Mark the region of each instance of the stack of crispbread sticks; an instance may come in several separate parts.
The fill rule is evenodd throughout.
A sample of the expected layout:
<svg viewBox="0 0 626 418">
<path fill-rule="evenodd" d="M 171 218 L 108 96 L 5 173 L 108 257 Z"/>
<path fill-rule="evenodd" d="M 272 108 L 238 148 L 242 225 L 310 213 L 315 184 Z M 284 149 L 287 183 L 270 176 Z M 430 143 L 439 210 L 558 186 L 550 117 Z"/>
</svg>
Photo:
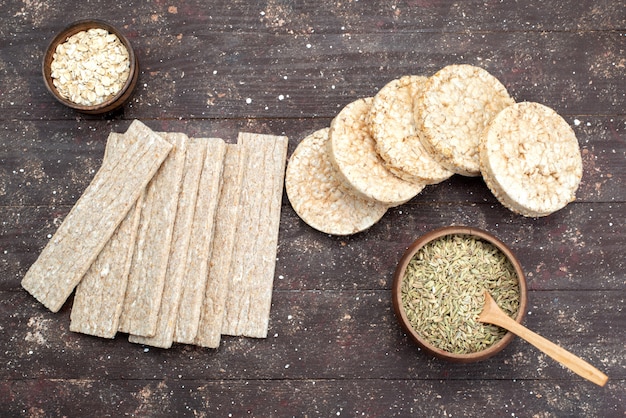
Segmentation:
<svg viewBox="0 0 626 418">
<path fill-rule="evenodd" d="M 184 133 L 155 133 L 140 121 L 133 121 L 125 134 L 110 133 L 101 168 L 23 279 L 22 286 L 54 313 L 58 311 L 76 288 L 69 330 L 112 339 L 118 331 L 128 333 L 131 342 L 166 348 L 177 342 L 215 348 L 219 346 L 221 334 L 262 338 L 267 337 L 276 256 L 281 203 L 287 147 L 287 137 L 240 133 L 236 144 L 228 144 L 217 138 L 188 138 Z"/>
</svg>

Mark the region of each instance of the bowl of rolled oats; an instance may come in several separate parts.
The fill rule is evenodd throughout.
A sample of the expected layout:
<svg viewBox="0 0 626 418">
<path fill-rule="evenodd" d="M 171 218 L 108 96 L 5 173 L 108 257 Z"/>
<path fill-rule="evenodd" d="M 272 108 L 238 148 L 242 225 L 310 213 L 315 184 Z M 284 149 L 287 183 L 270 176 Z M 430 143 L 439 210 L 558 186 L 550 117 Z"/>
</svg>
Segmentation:
<svg viewBox="0 0 626 418">
<path fill-rule="evenodd" d="M 49 45 L 44 56 L 42 68 L 44 81 L 47 88 L 56 99 L 65 105 L 78 111 L 89 114 L 102 114 L 114 111 L 125 104 L 129 100 L 137 82 L 139 71 L 138 61 L 129 40 L 117 29 L 108 23 L 96 20 L 83 20 L 71 24 L 55 36 Z"/>
<path fill-rule="evenodd" d="M 460 226 L 449 226 L 432 231 L 419 238 L 410 245 L 399 262 L 395 272 L 392 291 L 392 300 L 395 313 L 402 328 L 413 342 L 426 352 L 439 358 L 459 363 L 468 363 L 486 359 L 501 351 L 510 343 L 514 335 L 500 327 L 478 321 L 485 299 L 485 291 L 489 292 L 503 311 L 520 324 L 523 320 L 527 302 L 525 277 L 519 262 L 513 253 L 504 243 L 488 232 L 475 228 Z"/>
</svg>

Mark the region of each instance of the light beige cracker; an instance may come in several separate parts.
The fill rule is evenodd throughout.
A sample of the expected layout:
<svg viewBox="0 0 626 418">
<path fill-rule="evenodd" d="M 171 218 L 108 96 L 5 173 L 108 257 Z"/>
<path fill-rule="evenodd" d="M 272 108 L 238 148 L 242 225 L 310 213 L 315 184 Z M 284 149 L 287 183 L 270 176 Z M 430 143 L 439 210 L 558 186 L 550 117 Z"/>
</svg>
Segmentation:
<svg viewBox="0 0 626 418">
<path fill-rule="evenodd" d="M 166 274 L 161 303 L 158 315 L 156 334 L 152 337 L 144 337 L 133 335 L 129 336 L 129 342 L 144 344 L 162 348 L 169 348 L 172 344 L 181 296 L 184 277 L 187 265 L 188 250 L 193 226 L 193 221 L 202 169 L 207 149 L 207 141 L 193 139 L 189 140 L 185 161 L 182 186 L 178 204 Z"/>
<path fill-rule="evenodd" d="M 524 102 L 508 107 L 497 115 L 486 131 L 480 147 L 480 156 L 481 168 L 485 182 L 501 203 L 508 208 L 525 216 L 534 217 L 546 216 L 562 208 L 575 199 L 575 194 L 582 176 L 582 160 L 578 142 L 573 131 L 564 119 L 551 109 L 541 104 Z"/>
<path fill-rule="evenodd" d="M 222 334 L 239 335 L 258 338 L 266 338 L 268 330 L 277 248 L 288 139 L 283 136 L 260 135 L 247 133 L 239 133 L 238 144 L 246 149 L 248 157 L 242 188 L 241 203 L 242 212 L 237 232 L 238 238 L 233 251 L 233 264 L 235 268 L 231 275 L 222 328 Z"/>
<path fill-rule="evenodd" d="M 422 95 L 427 79 L 422 76 L 410 75 L 393 80 L 385 85 L 374 97 L 369 113 L 369 124 L 370 132 L 375 142 L 377 152 L 381 157 L 387 169 L 395 175 L 407 181 L 419 184 L 436 184 L 450 177 L 453 173 L 445 168 L 434 159 L 424 147 L 419 137 L 422 133 L 416 127 L 414 113 L 414 100 Z"/>
<path fill-rule="evenodd" d="M 208 272 L 208 264 L 211 257 L 212 241 L 214 233 L 215 217 L 222 184 L 222 175 L 226 145 L 222 139 L 216 138 L 205 138 L 196 140 L 207 142 L 207 150 L 203 165 L 193 221 L 192 232 L 187 257 L 187 265 L 183 281 L 182 294 L 179 306 L 174 335 L 174 341 L 182 343 L 192 344 L 196 336 L 200 319 L 200 314 L 206 287 Z"/>
<path fill-rule="evenodd" d="M 161 134 L 173 145 L 172 152 L 148 186 L 141 210 L 139 229 L 128 279 L 127 288 L 119 325 L 119 331 L 139 336 L 155 336 L 156 328 L 164 285 L 173 228 L 182 181 L 187 143 L 186 135 L 178 133 Z"/>
<path fill-rule="evenodd" d="M 415 196 L 424 188 L 424 184 L 417 184 L 405 181 L 396 176 L 389 171 L 376 151 L 374 140 L 369 133 L 368 116 L 373 98 L 363 98 L 355 101 L 345 106 L 331 122 L 328 145 L 328 154 L 340 181 L 362 198 L 378 202 L 388 206 L 396 206 L 406 202 Z"/>
<path fill-rule="evenodd" d="M 77 286 L 70 316 L 70 331 L 77 332 L 107 338 L 114 338 L 118 328 L 120 312 L 122 308 L 139 219 L 141 203 L 144 199 L 142 193 Z M 111 153 L 119 155 L 124 152 L 131 143 L 125 140 L 124 135 L 112 133 L 107 140 L 104 159 L 110 158 Z"/>
<path fill-rule="evenodd" d="M 91 182 L 33 265 L 29 269 L 22 281 L 22 286 L 49 309 L 54 312 L 59 310 L 137 200 L 147 184 L 157 171 L 173 147 L 139 121 L 133 121 L 126 133 L 126 137 L 131 143 L 126 152 L 103 160 L 102 165 Z"/>
<path fill-rule="evenodd" d="M 383 204 L 347 193 L 337 178 L 332 164 L 328 156 L 327 147 L 329 128 L 325 128 L 314 132 L 300 142 L 290 158 L 287 167 L 285 181 L 286 192 L 292 206 L 300 218 L 310 226 L 322 232 L 334 235 L 348 235 L 363 231 L 377 222 L 387 212 L 387 206 Z"/>
<path fill-rule="evenodd" d="M 420 138 L 423 144 L 432 157 L 449 170 L 462 175 L 471 176 L 480 176 L 478 147 L 484 130 L 492 119 L 504 108 L 513 104 L 514 100 L 510 97 L 505 87 L 494 77 L 485 70 L 471 65 L 451 65 L 445 67 L 429 78 L 421 98 L 415 101 L 415 111 L 417 127 L 423 132 Z"/>
<path fill-rule="evenodd" d="M 233 248 L 238 237 L 236 233 L 240 220 L 241 208 L 240 203 L 244 169 L 246 165 L 246 149 L 236 144 L 227 144 L 224 163 L 222 187 L 215 219 L 215 226 L 206 288 L 203 301 L 198 329 L 194 343 L 201 346 L 211 348 L 218 348 L 221 338 L 221 331 L 228 288 L 231 272 L 234 268 L 232 264 Z"/>
</svg>

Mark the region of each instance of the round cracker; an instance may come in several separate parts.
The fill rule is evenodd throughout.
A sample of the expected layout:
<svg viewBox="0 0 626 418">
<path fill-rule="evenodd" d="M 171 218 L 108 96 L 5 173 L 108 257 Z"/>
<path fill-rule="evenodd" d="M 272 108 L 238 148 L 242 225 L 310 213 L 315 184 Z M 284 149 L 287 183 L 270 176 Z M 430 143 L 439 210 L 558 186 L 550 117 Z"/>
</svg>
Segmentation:
<svg viewBox="0 0 626 418">
<path fill-rule="evenodd" d="M 422 98 L 416 101 L 416 122 L 423 133 L 420 137 L 425 147 L 441 165 L 458 174 L 469 176 L 480 176 L 478 146 L 484 130 L 489 123 L 500 111 L 514 103 L 504 86 L 484 69 L 469 65 L 451 65 L 443 68 L 428 79 Z"/>
<path fill-rule="evenodd" d="M 497 115 L 486 130 L 480 145 L 480 161 L 484 179 L 489 188 L 503 205 L 516 212 L 525 216 L 534 217 L 546 216 L 562 208 L 568 203 L 574 200 L 582 175 L 582 160 L 578 142 L 572 129 L 563 118 L 550 108 L 537 103 L 524 102 L 508 107 Z"/>
<path fill-rule="evenodd" d="M 329 128 L 324 128 L 313 133 L 302 140 L 290 158 L 287 166 L 285 182 L 287 195 L 292 206 L 300 218 L 310 226 L 322 232 L 334 235 L 349 235 L 365 230 L 378 221 L 386 212 L 387 206 L 358 197 L 346 192 L 334 173 L 334 169 L 328 157 L 327 146 Z"/>
<path fill-rule="evenodd" d="M 376 150 L 383 160 L 387 168 L 395 175 L 407 181 L 422 184 L 436 184 L 450 177 L 453 173 L 442 166 L 426 151 L 419 138 L 420 132 L 416 129 L 414 119 L 414 97 L 420 97 L 423 92 L 427 78 L 422 76 L 408 75 L 392 81 L 387 84 L 374 96 L 369 115 L 369 122 L 370 132 L 375 141 Z"/>
<path fill-rule="evenodd" d="M 329 155 L 340 181 L 360 196 L 366 199 L 376 201 L 388 206 L 396 206 L 406 202 L 415 196 L 424 188 L 423 184 L 412 183 L 401 179 L 390 172 L 385 166 L 381 158 L 376 151 L 374 140 L 369 133 L 368 116 L 372 101 L 371 97 L 357 100 L 345 106 L 331 122 L 328 145 Z"/>
</svg>

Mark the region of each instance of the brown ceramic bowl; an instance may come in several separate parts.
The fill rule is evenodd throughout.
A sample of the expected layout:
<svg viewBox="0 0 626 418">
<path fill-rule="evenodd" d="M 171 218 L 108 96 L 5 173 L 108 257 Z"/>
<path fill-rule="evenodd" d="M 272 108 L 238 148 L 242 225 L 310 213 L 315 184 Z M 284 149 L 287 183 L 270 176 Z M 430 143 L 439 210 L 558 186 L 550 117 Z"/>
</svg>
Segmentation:
<svg viewBox="0 0 626 418">
<path fill-rule="evenodd" d="M 401 301 L 401 287 L 407 265 L 412 258 L 423 246 L 432 241 L 447 235 L 468 235 L 476 237 L 490 243 L 500 250 L 511 262 L 517 274 L 520 293 L 519 308 L 515 319 L 518 323 L 522 322 L 526 310 L 527 296 L 526 281 L 520 264 L 510 249 L 494 236 L 484 231 L 474 228 L 459 226 L 452 226 L 438 229 L 425 234 L 410 245 L 399 262 L 394 274 L 392 293 L 394 311 L 403 329 L 413 341 L 425 351 L 439 358 L 458 363 L 467 363 L 487 359 L 504 349 L 514 338 L 514 334 L 508 332 L 498 341 L 484 350 L 467 354 L 457 354 L 446 351 L 434 346 L 420 335 L 419 330 L 413 329 L 409 322 Z"/>
<path fill-rule="evenodd" d="M 131 45 L 127 38 L 116 28 L 105 22 L 97 20 L 81 20 L 73 23 L 56 35 L 50 43 L 45 53 L 42 65 L 42 69 L 44 82 L 48 90 L 58 101 L 71 108 L 86 114 L 102 114 L 111 112 L 123 106 L 130 98 L 137 84 L 139 72 L 139 66 L 138 61 Z M 114 96 L 100 103 L 93 105 L 86 105 L 78 104 L 63 97 L 54 86 L 50 67 L 55 52 L 58 45 L 65 42 L 67 38 L 79 32 L 93 28 L 99 28 L 107 30 L 108 32 L 117 36 L 128 51 L 130 62 L 130 72 L 128 78 L 119 92 Z"/>
</svg>

